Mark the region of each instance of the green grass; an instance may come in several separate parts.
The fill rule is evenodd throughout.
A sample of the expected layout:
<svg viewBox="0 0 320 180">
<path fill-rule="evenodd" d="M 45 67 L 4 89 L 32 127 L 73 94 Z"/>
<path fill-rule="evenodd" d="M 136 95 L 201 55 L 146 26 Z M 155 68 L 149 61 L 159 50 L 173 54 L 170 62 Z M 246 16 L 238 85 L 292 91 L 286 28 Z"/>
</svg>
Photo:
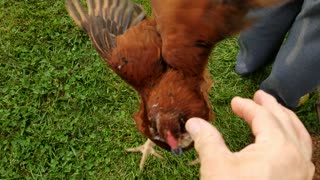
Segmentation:
<svg viewBox="0 0 320 180">
<path fill-rule="evenodd" d="M 160 179 L 197 179 L 199 173 L 198 166 L 190 167 L 185 164 L 197 157 L 194 150 L 189 151 L 181 157 L 176 157 L 158 148 L 166 159 L 160 160 L 150 156 L 147 161 L 145 171 L 139 172 L 139 167 L 140 154 L 127 154 L 124 149 L 142 144 L 146 139 L 136 130 L 132 115 L 138 108 L 139 99 L 135 91 L 108 69 L 103 61 L 97 54 L 87 36 L 76 26 L 68 15 L 64 7 L 64 1 L 42 0 L 19 1 L 4 0 L 0 2 L 0 179 L 83 179 Z M 218 44 L 211 58 L 209 67 L 215 84 L 210 96 L 217 118 L 214 123 L 223 134 L 229 147 L 234 151 L 238 150 L 248 144 L 250 137 L 249 127 L 241 120 L 233 115 L 229 105 L 232 98 L 237 95 L 250 98 L 257 89 L 259 84 L 268 74 L 270 67 L 247 78 L 241 78 L 233 72 L 235 57 L 238 49 L 235 37 Z M 307 104 L 297 110 L 299 116 L 312 134 L 319 135 L 320 125 L 315 119 L 314 105 L 316 96 L 312 95 Z M 143 4 L 150 14 L 149 0 L 140 0 L 139 3 Z"/>
</svg>

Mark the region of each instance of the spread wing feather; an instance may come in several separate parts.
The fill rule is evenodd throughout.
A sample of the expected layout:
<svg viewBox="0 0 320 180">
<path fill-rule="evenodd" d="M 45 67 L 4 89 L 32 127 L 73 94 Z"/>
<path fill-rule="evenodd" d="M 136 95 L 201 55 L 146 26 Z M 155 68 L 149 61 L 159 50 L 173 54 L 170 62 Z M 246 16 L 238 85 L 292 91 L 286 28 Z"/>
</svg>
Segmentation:
<svg viewBox="0 0 320 180">
<path fill-rule="evenodd" d="M 105 58 L 107 61 L 110 60 L 112 49 L 116 48 L 116 37 L 124 33 L 128 29 L 133 26 L 145 19 L 146 15 L 142 9 L 142 8 L 128 0 L 87 0 L 87 11 L 82 5 L 79 0 L 66 0 L 66 6 L 68 11 L 70 15 L 78 26 L 82 28 L 89 36 L 95 47 L 101 56 Z"/>
</svg>

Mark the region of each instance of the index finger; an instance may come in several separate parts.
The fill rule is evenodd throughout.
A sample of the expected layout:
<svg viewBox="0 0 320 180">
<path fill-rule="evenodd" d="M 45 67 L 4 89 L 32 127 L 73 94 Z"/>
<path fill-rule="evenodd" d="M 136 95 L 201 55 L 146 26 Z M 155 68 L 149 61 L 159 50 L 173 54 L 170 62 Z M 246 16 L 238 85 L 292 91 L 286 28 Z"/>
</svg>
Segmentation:
<svg viewBox="0 0 320 180">
<path fill-rule="evenodd" d="M 252 100 L 239 97 L 236 97 L 232 99 L 231 104 L 232 109 L 236 115 L 237 115 L 243 119 L 248 123 L 252 130 L 252 132 L 256 138 L 256 141 L 262 141 L 273 139 L 278 139 L 284 136 L 283 132 L 284 134 L 283 128 L 279 122 L 277 120 L 275 116 L 266 109 Z"/>
</svg>

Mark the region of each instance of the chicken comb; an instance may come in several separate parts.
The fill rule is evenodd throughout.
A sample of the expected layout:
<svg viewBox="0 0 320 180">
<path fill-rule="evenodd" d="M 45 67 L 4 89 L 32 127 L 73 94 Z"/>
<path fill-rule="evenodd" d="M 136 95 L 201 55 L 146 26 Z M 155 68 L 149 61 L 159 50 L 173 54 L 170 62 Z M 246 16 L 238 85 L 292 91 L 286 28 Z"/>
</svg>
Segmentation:
<svg viewBox="0 0 320 180">
<path fill-rule="evenodd" d="M 116 48 L 116 37 L 124 33 L 128 29 L 133 26 L 145 19 L 146 15 L 142 8 L 135 4 L 129 0 L 87 0 L 87 12 L 79 0 L 66 0 L 66 6 L 67 10 L 72 18 L 78 26 L 82 28 L 89 36 L 95 47 L 101 56 L 107 59 L 110 57 L 111 49 Z"/>
</svg>

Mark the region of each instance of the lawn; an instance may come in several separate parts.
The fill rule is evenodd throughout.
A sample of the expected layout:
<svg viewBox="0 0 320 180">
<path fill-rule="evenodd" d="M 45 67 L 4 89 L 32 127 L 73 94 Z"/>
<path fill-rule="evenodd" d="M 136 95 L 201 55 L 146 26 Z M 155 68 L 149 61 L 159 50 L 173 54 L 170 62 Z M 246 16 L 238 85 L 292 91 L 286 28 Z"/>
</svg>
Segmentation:
<svg viewBox="0 0 320 180">
<path fill-rule="evenodd" d="M 147 160 L 146 167 L 143 172 L 139 172 L 139 163 L 141 155 L 137 153 L 127 153 L 123 149 L 138 146 L 146 140 L 136 129 L 131 115 L 138 110 L 139 99 L 135 91 L 126 84 L 110 70 L 96 52 L 86 34 L 75 25 L 67 13 L 62 0 L 32 0 L 28 1 L 0 0 L 0 179 L 131 179 L 186 179 L 197 179 L 199 173 L 198 166 L 192 167 L 185 165 L 196 157 L 196 152 L 192 150 L 178 157 L 157 148 L 165 158 L 161 160 L 151 157 Z M 235 58 L 238 51 L 237 38 L 230 38 L 218 44 L 210 58 L 209 68 L 215 83 L 210 96 L 217 118 L 214 124 L 222 133 L 229 147 L 234 151 L 241 149 L 250 142 L 251 137 L 249 127 L 239 118 L 234 116 L 229 105 L 232 98 L 237 95 L 250 98 L 258 88 L 259 83 L 269 74 L 270 66 L 248 77 L 243 78 L 234 73 Z M 295 110 L 313 136 L 319 136 L 320 125 L 316 118 L 314 107 L 316 95 L 311 93 L 311 99 L 303 106 Z M 150 14 L 149 0 L 136 0 L 141 3 Z"/>
</svg>

